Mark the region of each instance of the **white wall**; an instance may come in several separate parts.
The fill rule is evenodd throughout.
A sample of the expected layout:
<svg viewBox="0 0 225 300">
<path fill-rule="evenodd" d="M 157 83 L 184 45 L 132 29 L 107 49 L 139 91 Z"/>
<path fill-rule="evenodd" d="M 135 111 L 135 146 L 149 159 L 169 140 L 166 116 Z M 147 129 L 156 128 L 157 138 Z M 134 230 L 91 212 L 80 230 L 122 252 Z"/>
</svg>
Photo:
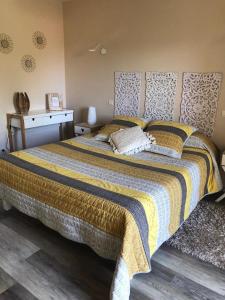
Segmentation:
<svg viewBox="0 0 225 300">
<path fill-rule="evenodd" d="M 65 82 L 64 59 L 64 45 L 63 22 L 62 3 L 58 0 L 0 0 L 0 33 L 6 33 L 11 36 L 14 43 L 14 51 L 8 54 L 2 54 L 0 51 L 0 149 L 5 148 L 7 139 L 6 122 L 6 112 L 14 112 L 13 99 L 14 92 L 21 91 L 26 91 L 30 97 L 31 105 L 31 110 L 41 109 L 45 109 L 45 94 L 49 92 L 57 92 L 63 95 L 65 100 Z M 45 130 L 45 137 L 43 137 L 43 129 L 31 131 L 28 134 L 29 145 L 32 145 L 44 142 L 49 138 L 58 139 L 58 129 L 54 127 Z M 36 60 L 36 71 L 29 73 L 25 72 L 21 66 L 21 57 L 26 54 L 31 54 Z M 35 48 L 32 41 L 32 34 L 36 31 L 40 31 L 44 33 L 47 39 L 47 47 L 42 50 Z M 46 132 L 49 132 L 47 139 Z"/>
<path fill-rule="evenodd" d="M 98 118 L 104 120 L 109 120 L 113 113 L 113 107 L 108 104 L 108 100 L 114 98 L 114 71 L 139 71 L 143 72 L 148 71 L 174 71 L 179 73 L 179 84 L 177 94 L 176 115 L 178 119 L 180 108 L 182 72 L 221 72 L 225 73 L 225 0 L 75 0 L 63 4 L 64 11 L 66 79 L 67 104 L 77 110 L 76 118 L 81 118 L 81 111 L 89 105 L 96 105 Z M 222 111 L 225 107 L 225 85 L 223 81 L 219 103 L 215 131 L 213 138 L 220 148 L 225 148 L 225 140 L 224 136 L 225 120 L 222 116 Z M 91 53 L 87 51 L 97 43 L 102 43 L 108 50 L 108 55 L 102 56 L 98 53 Z"/>
</svg>

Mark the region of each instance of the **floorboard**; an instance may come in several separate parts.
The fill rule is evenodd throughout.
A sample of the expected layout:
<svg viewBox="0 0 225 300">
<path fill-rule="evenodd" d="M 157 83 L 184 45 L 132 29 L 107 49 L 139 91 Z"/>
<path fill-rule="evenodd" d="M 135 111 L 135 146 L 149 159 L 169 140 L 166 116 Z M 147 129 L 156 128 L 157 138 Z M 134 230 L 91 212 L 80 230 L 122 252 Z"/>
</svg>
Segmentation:
<svg viewBox="0 0 225 300">
<path fill-rule="evenodd" d="M 0 211 L 0 300 L 77 300 L 87 300 L 91 299 L 102 300 L 108 299 L 115 263 L 101 258 L 88 247 L 65 239 L 51 229 L 47 228 L 38 221 L 24 215 L 14 209 L 8 212 Z M 131 282 L 131 300 L 225 300 L 225 272 L 215 267 L 184 254 L 172 248 L 162 247 L 154 256 L 152 262 L 152 272 L 147 274 L 137 274 Z"/>
<path fill-rule="evenodd" d="M 201 262 L 196 259 L 192 257 L 182 253 L 172 248 L 168 248 L 164 249 L 159 249 L 155 255 L 152 260 L 157 262 L 175 272 L 177 272 L 187 278 L 197 283 L 201 286 L 208 287 L 210 286 L 210 289 L 220 295 L 225 296 L 225 271 L 223 272 L 216 268 L 208 264 Z"/>
<path fill-rule="evenodd" d="M 37 298 L 33 296 L 30 292 L 20 285 L 19 284 L 15 284 L 3 293 L 0 296 L 0 300 L 38 300 Z"/>
<path fill-rule="evenodd" d="M 4 293 L 7 290 L 12 286 L 16 283 L 15 282 L 5 271 L 0 268 L 0 294 Z"/>
</svg>

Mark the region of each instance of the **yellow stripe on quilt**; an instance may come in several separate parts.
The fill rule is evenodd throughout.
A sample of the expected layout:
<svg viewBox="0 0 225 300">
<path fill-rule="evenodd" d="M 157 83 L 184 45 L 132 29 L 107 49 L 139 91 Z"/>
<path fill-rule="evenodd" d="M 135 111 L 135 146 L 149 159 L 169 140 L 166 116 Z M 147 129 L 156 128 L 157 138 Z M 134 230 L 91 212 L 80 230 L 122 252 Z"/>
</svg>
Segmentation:
<svg viewBox="0 0 225 300">
<path fill-rule="evenodd" d="M 141 203 L 144 208 L 149 226 L 151 226 L 149 232 L 149 236 L 150 250 L 151 248 L 155 249 L 157 241 L 152 239 L 155 234 L 157 238 L 158 226 L 158 220 L 155 216 L 157 209 L 154 202 L 148 194 L 144 192 L 139 191 L 129 188 L 127 188 L 121 185 L 112 183 L 108 181 L 98 179 L 67 169 L 55 164 L 46 161 L 35 156 L 22 151 L 11 153 L 15 156 L 23 160 L 46 169 L 65 176 L 99 187 L 109 191 L 115 192 L 122 195 L 128 196 L 135 199 Z"/>
<path fill-rule="evenodd" d="M 201 175 L 200 173 L 200 195 L 202 195 L 204 194 L 204 190 L 206 181 L 207 173 L 207 168 L 206 163 L 204 159 L 194 154 L 190 153 L 189 154 L 187 149 L 187 152 L 183 154 L 182 158 L 191 162 L 195 161 L 194 162 L 198 165 Z M 196 149 L 191 149 L 193 150 L 197 153 Z"/>
<path fill-rule="evenodd" d="M 155 172 L 150 170 L 142 169 L 131 166 L 114 161 L 107 160 L 107 163 L 101 158 L 64 147 L 60 145 L 50 144 L 39 147 L 52 153 L 60 154 L 60 155 L 99 167 L 130 176 L 139 178 L 150 181 L 155 182 L 161 185 L 168 191 L 170 203 L 170 220 L 169 231 L 172 235 L 175 232 L 180 223 L 180 215 L 181 199 L 182 195 L 181 188 L 180 184 L 177 178 L 171 175 L 165 174 L 159 172 Z M 150 240 L 157 240 L 155 233 L 153 238 L 152 236 Z M 155 247 L 152 248 L 155 249 Z"/>
<path fill-rule="evenodd" d="M 102 230 L 120 238 L 125 240 L 126 245 L 122 250 L 122 254 L 126 259 L 128 270 L 130 275 L 143 270 L 148 271 L 149 269 L 148 263 L 145 254 L 137 225 L 133 217 L 129 211 L 122 207 L 116 204 L 83 191 L 72 188 L 33 173 L 8 162 L 1 161 L 0 168 L 0 179 L 2 183 L 16 190 L 55 208 L 69 215 L 73 215 Z M 128 255 L 125 250 L 128 248 L 132 249 Z M 45 193 L 42 192 L 44 187 Z"/>
<path fill-rule="evenodd" d="M 155 162 L 144 160 L 138 159 L 131 156 L 123 155 L 119 155 L 119 159 L 126 161 L 132 161 L 136 163 L 137 164 L 142 164 L 155 167 L 161 168 L 161 169 L 174 171 L 178 173 L 184 177 L 186 184 L 187 188 L 186 205 L 190 206 L 191 195 L 192 187 L 192 183 L 191 176 L 188 169 L 185 167 L 173 165 L 164 164 L 159 162 Z M 70 145 L 79 147 L 79 148 L 88 150 L 93 151 L 93 148 L 91 147 L 78 142 L 75 140 L 68 140 L 63 143 L 71 144 Z M 99 153 L 106 155 L 110 157 L 118 157 L 118 155 L 115 155 L 112 151 L 108 150 L 103 150 L 98 148 L 94 148 L 94 152 Z"/>
<path fill-rule="evenodd" d="M 208 190 L 210 193 L 215 192 L 218 190 L 217 182 L 213 172 L 214 172 L 214 170 L 212 158 L 210 153 L 206 150 L 199 148 L 190 147 L 186 147 L 185 150 L 186 152 L 191 151 L 198 153 L 205 154 L 203 155 L 207 156 L 209 164 L 209 171 L 210 171 L 208 179 L 207 186 Z M 200 196 L 202 197 L 204 194 L 204 187 L 206 183 L 207 177 L 206 179 L 207 173 L 207 168 L 205 159 L 204 159 L 200 157 L 195 157 L 195 161 L 198 163 L 200 171 L 201 171 L 201 178 L 202 182 L 201 187 L 201 192 Z M 183 158 L 187 159 L 194 160 L 194 155 L 192 155 L 189 153 L 184 153 Z M 204 181 L 203 179 L 204 177 Z"/>
</svg>

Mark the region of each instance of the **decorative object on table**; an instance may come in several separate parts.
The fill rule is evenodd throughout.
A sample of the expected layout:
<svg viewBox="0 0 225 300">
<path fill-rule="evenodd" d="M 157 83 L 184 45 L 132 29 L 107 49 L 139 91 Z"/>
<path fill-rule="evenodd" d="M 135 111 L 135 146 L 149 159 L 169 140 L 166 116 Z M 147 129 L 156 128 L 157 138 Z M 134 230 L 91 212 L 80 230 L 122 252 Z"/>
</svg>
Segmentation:
<svg viewBox="0 0 225 300">
<path fill-rule="evenodd" d="M 25 93 L 21 93 L 17 92 L 14 96 L 14 105 L 16 112 L 16 113 L 20 114 L 24 114 L 28 113 L 28 112 L 30 108 L 30 101 L 28 96 L 26 92 Z"/>
<path fill-rule="evenodd" d="M 92 106 L 91 105 L 88 109 L 88 115 L 87 122 L 89 125 L 93 125 L 95 124 L 97 119 L 96 112 L 96 108 Z"/>
<path fill-rule="evenodd" d="M 63 109 L 63 104 L 62 97 L 57 93 L 48 93 L 47 96 L 47 109 L 51 111 L 58 111 Z"/>
<path fill-rule="evenodd" d="M 0 33 L 0 52 L 4 53 L 5 54 L 10 54 L 8 53 L 12 52 L 13 48 L 14 47 L 13 42 L 10 36 L 4 33 Z"/>
<path fill-rule="evenodd" d="M 32 39 L 34 44 L 37 49 L 43 49 L 45 48 L 47 44 L 47 40 L 44 34 L 45 33 L 39 32 L 41 31 L 37 31 L 33 33 Z"/>
<path fill-rule="evenodd" d="M 146 72 L 146 77 L 145 100 L 145 106 L 144 117 L 149 118 L 152 120 L 165 120 L 169 121 L 173 120 L 174 108 L 175 100 L 176 96 L 177 80 L 177 73 L 169 72 Z"/>
<path fill-rule="evenodd" d="M 24 55 L 21 60 L 21 64 L 23 69 L 25 70 L 23 71 L 29 72 L 33 72 L 35 70 L 36 66 L 36 62 L 33 56 L 29 55 Z"/>
<path fill-rule="evenodd" d="M 102 126 L 103 128 L 103 124 L 97 123 L 96 123 L 93 125 L 88 125 L 90 124 L 83 122 L 85 123 L 79 123 L 75 124 L 74 129 L 75 135 L 77 136 L 98 131 Z"/>
<path fill-rule="evenodd" d="M 140 105 L 141 89 L 141 73 L 139 72 L 115 72 L 115 103 L 114 114 L 117 115 L 138 116 L 139 114 Z"/>
<path fill-rule="evenodd" d="M 208 136 L 212 136 L 214 129 L 215 122 L 216 118 L 217 106 L 222 79 L 222 73 L 183 73 L 183 88 L 181 106 L 181 112 L 180 121 L 194 126 L 200 131 Z"/>
<path fill-rule="evenodd" d="M 166 243 L 166 244 L 175 248 L 186 254 L 191 255 L 198 258 L 203 261 L 210 263 L 216 266 L 225 270 L 225 257 L 224 253 L 225 235 L 225 207 L 224 202 L 219 203 L 215 203 L 216 195 L 211 195 L 200 201 L 198 205 L 191 214 L 189 218 L 184 222 L 178 230 Z"/>
<path fill-rule="evenodd" d="M 50 112 L 45 110 L 43 111 L 32 111 L 25 115 L 16 113 L 17 114 L 7 114 L 7 124 L 9 141 L 10 147 L 10 151 L 16 150 L 14 145 L 14 141 L 12 133 L 12 128 L 16 129 L 20 129 L 21 133 L 22 143 L 23 150 L 26 148 L 26 129 L 30 129 L 38 127 L 46 126 L 50 125 L 59 124 L 59 128 L 60 140 L 62 140 L 64 135 L 63 134 L 63 123 L 73 122 L 73 118 L 74 110 L 65 110 Z"/>
</svg>

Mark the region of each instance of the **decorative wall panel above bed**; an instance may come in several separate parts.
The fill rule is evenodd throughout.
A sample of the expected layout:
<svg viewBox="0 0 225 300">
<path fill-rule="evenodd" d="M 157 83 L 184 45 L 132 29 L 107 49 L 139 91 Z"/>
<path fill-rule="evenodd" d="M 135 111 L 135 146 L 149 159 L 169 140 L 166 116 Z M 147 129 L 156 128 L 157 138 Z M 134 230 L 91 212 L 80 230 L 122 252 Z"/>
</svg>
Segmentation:
<svg viewBox="0 0 225 300">
<path fill-rule="evenodd" d="M 145 109 L 144 116 L 152 118 L 154 120 L 173 120 L 173 116 L 175 99 L 176 95 L 177 79 L 177 74 L 172 72 L 146 72 L 146 79 L 145 102 Z"/>
<path fill-rule="evenodd" d="M 196 127 L 202 132 L 209 136 L 212 136 L 214 129 L 215 122 L 216 118 L 217 105 L 219 97 L 220 88 L 222 80 L 222 73 L 183 73 L 183 88 L 181 106 L 181 112 L 180 121 Z"/>
<path fill-rule="evenodd" d="M 115 72 L 115 107 L 114 114 L 116 115 L 121 114 L 119 115 L 138 116 L 139 114 L 140 103 L 141 85 L 141 73 L 139 72 Z"/>
</svg>

